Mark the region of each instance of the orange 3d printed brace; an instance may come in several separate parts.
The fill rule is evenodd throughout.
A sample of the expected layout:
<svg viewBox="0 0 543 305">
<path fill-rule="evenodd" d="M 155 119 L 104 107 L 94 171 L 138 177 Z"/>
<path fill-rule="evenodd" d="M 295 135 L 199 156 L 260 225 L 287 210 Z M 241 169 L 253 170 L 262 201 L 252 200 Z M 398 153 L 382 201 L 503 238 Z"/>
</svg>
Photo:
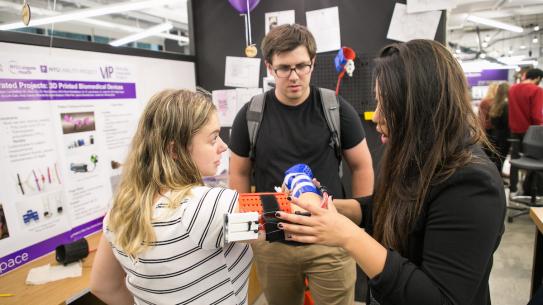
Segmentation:
<svg viewBox="0 0 543 305">
<path fill-rule="evenodd" d="M 285 239 L 284 232 L 277 227 L 278 220 L 275 216 L 276 211 L 282 211 L 288 213 L 292 212 L 291 204 L 285 193 L 241 193 L 238 198 L 239 213 L 226 214 L 225 219 L 224 234 L 226 242 L 257 239 L 259 229 L 263 229 L 267 241 L 271 242 Z"/>
<path fill-rule="evenodd" d="M 294 209 L 288 199 L 286 193 L 278 192 L 276 193 L 247 193 L 239 194 L 238 201 L 238 207 L 239 213 L 234 213 L 226 214 L 223 230 L 225 241 L 228 242 L 257 239 L 259 230 L 263 230 L 265 233 L 266 241 L 272 242 L 285 240 L 285 236 L 283 231 L 277 227 L 279 220 L 275 215 L 279 210 L 286 213 L 292 213 Z M 297 164 L 286 170 L 283 184 L 284 188 L 294 197 L 299 197 L 305 193 L 312 193 L 322 196 L 321 207 L 326 208 L 329 200 L 331 200 L 324 187 L 318 188 L 312 182 L 313 176 L 310 167 L 304 164 Z M 311 215 L 307 212 L 297 210 L 295 214 L 307 216 Z"/>
</svg>

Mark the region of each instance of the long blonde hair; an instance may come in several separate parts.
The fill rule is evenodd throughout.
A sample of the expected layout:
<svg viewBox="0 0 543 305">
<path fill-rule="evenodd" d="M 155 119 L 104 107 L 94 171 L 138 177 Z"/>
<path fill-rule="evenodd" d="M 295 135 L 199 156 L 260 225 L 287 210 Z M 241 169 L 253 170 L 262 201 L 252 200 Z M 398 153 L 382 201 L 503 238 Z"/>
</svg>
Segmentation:
<svg viewBox="0 0 543 305">
<path fill-rule="evenodd" d="M 503 82 L 498 85 L 494 99 L 494 101 L 491 106 L 489 112 L 489 116 L 492 118 L 500 117 L 502 114 L 508 100 L 509 83 Z"/>
<path fill-rule="evenodd" d="M 176 195 L 171 198 L 169 205 L 173 208 L 184 197 L 189 194 L 190 189 L 194 186 L 203 184 L 201 175 L 189 152 L 189 146 L 193 136 L 205 126 L 216 107 L 208 98 L 201 94 L 185 90 L 165 90 L 154 95 L 147 104 L 140 119 L 137 130 L 133 138 L 129 155 L 125 164 L 120 185 L 113 199 L 113 205 L 109 214 L 108 228 L 115 235 L 115 244 L 131 257 L 135 257 L 156 240 L 152 224 L 153 206 L 155 198 L 161 191 L 170 190 Z"/>
<path fill-rule="evenodd" d="M 490 83 L 487 90 L 485 95 L 483 99 L 494 99 L 495 96 L 498 88 L 498 82 L 493 82 L 491 83 Z"/>
</svg>

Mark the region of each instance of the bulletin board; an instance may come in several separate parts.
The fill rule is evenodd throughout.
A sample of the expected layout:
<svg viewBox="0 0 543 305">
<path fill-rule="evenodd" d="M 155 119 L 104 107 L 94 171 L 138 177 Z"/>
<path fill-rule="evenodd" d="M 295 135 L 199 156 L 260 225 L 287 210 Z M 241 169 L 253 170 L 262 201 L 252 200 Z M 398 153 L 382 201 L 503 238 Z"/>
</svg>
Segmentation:
<svg viewBox="0 0 543 305">
<path fill-rule="evenodd" d="M 357 56 L 354 61 L 355 65 L 355 69 L 352 77 L 345 75 L 341 81 L 339 93 L 345 99 L 361 114 L 367 111 L 373 111 L 375 108 L 372 86 L 372 70 L 373 68 L 372 55 L 355 50 Z M 318 53 L 315 67 L 311 79 L 311 83 L 319 87 L 335 90 L 338 78 L 338 74 L 335 69 L 329 69 L 334 67 L 334 59 L 338 52 Z"/>
<path fill-rule="evenodd" d="M 341 36 L 341 44 L 355 50 L 358 58 L 355 62 L 356 66 L 353 79 L 343 78 L 340 94 L 360 113 L 374 110 L 373 91 L 371 84 L 372 61 L 383 46 L 396 42 L 386 38 L 396 2 L 405 4 L 406 0 L 360 1 L 316 0 L 274 0 L 272 1 L 261 1 L 251 13 L 252 34 L 253 40 L 259 49 L 257 57 L 262 57 L 260 45 L 265 33 L 265 12 L 295 10 L 295 22 L 305 26 L 306 22 L 305 12 L 309 11 L 337 6 L 339 12 Z M 193 2 L 194 25 L 196 41 L 198 85 L 210 91 L 224 89 L 225 56 L 245 56 L 243 51 L 245 47 L 244 20 L 230 5 L 227 1 L 199 0 Z M 333 90 L 336 88 L 337 76 L 333 59 L 338 52 L 317 53 L 315 70 L 312 75 L 312 84 Z M 434 40 L 445 43 L 445 33 L 446 15 L 443 11 Z M 261 78 L 267 73 L 262 63 Z"/>
</svg>

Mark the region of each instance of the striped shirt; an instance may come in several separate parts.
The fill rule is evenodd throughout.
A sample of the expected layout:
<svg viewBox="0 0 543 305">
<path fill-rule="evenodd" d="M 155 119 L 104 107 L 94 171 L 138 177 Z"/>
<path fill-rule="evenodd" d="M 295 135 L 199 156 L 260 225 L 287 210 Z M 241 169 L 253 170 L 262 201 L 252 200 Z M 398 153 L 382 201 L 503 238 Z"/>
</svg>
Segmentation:
<svg viewBox="0 0 543 305">
<path fill-rule="evenodd" d="M 126 285 L 134 296 L 135 304 L 247 304 L 248 279 L 252 260 L 252 252 L 248 244 L 240 243 L 231 243 L 225 244 L 222 230 L 225 214 L 234 211 L 237 204 L 238 194 L 233 190 L 200 186 L 193 188 L 189 197 L 185 198 L 180 206 L 173 211 L 167 208 L 167 200 L 163 197 L 154 206 L 154 219 L 152 224 L 155 230 L 156 241 L 133 262 L 120 248 L 116 247 L 114 234 L 107 229 L 107 216 L 104 221 L 104 233 L 111 245 L 115 256 L 127 274 Z"/>
</svg>

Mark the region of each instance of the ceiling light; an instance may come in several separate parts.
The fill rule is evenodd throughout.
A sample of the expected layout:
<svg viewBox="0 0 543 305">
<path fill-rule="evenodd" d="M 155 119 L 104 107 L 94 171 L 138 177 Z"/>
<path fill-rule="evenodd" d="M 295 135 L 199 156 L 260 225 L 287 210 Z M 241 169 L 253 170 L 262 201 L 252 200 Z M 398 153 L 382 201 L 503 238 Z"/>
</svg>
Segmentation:
<svg viewBox="0 0 543 305">
<path fill-rule="evenodd" d="M 490 41 L 490 36 L 489 35 L 485 35 L 484 40 L 486 42 Z"/>
<path fill-rule="evenodd" d="M 484 42 L 480 45 L 484 48 L 488 47 L 488 43 L 486 42 Z"/>
<path fill-rule="evenodd" d="M 481 53 L 480 56 L 481 59 L 485 59 L 486 57 L 486 53 Z"/>
<path fill-rule="evenodd" d="M 143 29 L 119 24 L 95 19 L 83 19 L 77 21 L 80 22 L 94 25 L 106 28 L 113 28 L 117 30 L 120 30 L 131 33 L 138 33 L 144 31 Z M 184 36 L 171 34 L 167 33 L 158 33 L 153 36 L 156 36 L 172 40 L 178 41 L 185 44 L 189 44 L 189 38 Z"/>
<path fill-rule="evenodd" d="M 180 2 L 180 0 L 146 0 L 144 1 L 128 1 L 115 4 L 86 9 L 70 11 L 59 15 L 31 20 L 29 26 L 34 27 L 53 23 L 57 23 L 81 19 L 124 12 L 144 9 L 152 7 L 157 7 L 173 3 Z M 0 30 L 10 30 L 27 27 L 21 22 L 0 25 Z"/>
<path fill-rule="evenodd" d="M 147 37 L 163 32 L 170 30 L 174 26 L 169 22 L 167 22 L 150 28 L 146 30 L 112 41 L 109 44 L 113 46 L 121 46 L 134 41 L 140 40 Z"/>
<path fill-rule="evenodd" d="M 457 54 L 463 53 L 462 52 L 460 48 L 456 48 L 455 51 L 456 55 Z"/>
<path fill-rule="evenodd" d="M 533 30 L 535 31 L 539 31 L 540 27 L 538 25 L 534 27 Z"/>
<path fill-rule="evenodd" d="M 517 62 L 522 61 L 528 57 L 525 55 L 516 55 L 518 56 L 504 57 L 497 58 L 497 60 L 503 63 L 507 64 L 511 64 Z"/>
<path fill-rule="evenodd" d="M 537 66 L 538 62 L 535 60 L 530 59 L 528 56 L 524 55 L 518 55 L 520 56 L 505 57 L 497 58 L 498 61 L 504 64 L 509 65 L 530 65 Z"/>
<path fill-rule="evenodd" d="M 534 43 L 538 43 L 538 39 L 537 36 L 534 36 L 533 40 L 531 41 Z"/>
<path fill-rule="evenodd" d="M 506 30 L 519 33 L 523 32 L 523 28 L 513 25 L 493 20 L 472 15 L 468 15 L 467 20 L 472 22 L 481 24 L 489 26 Z"/>
<path fill-rule="evenodd" d="M 522 45 L 518 48 L 522 49 L 526 49 L 526 46 L 524 45 Z"/>
</svg>

